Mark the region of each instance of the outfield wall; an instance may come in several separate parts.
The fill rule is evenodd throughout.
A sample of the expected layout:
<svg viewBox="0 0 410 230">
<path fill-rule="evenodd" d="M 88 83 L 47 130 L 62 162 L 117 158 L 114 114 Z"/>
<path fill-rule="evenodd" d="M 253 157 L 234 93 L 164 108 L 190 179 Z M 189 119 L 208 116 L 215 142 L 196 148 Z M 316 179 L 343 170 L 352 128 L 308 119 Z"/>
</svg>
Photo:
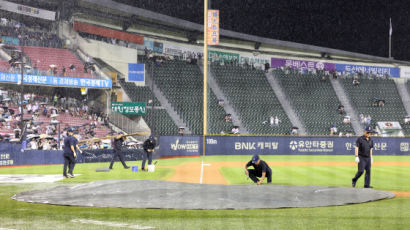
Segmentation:
<svg viewBox="0 0 410 230">
<path fill-rule="evenodd" d="M 268 155 L 353 155 L 356 137 L 329 137 L 291 136 L 206 136 L 205 141 L 205 155 L 251 155 L 255 154 Z M 40 150 L 31 150 L 21 151 L 21 144 L 0 143 L 0 166 L 32 165 L 63 164 L 63 156 L 62 151 Z M 154 158 L 172 156 L 199 156 L 203 154 L 203 136 L 160 136 L 158 154 L 154 154 Z M 374 137 L 374 155 L 410 155 L 410 137 L 399 138 Z M 79 155 L 76 162 L 107 162 L 112 160 L 112 150 L 108 149 L 101 149 L 99 150 L 85 150 L 83 155 Z M 129 149 L 125 151 L 124 150 L 126 161 L 137 160 L 142 160 L 143 149 Z"/>
<path fill-rule="evenodd" d="M 353 155 L 355 143 L 357 137 L 321 137 L 299 136 L 206 136 L 205 141 L 205 155 L 251 155 L 256 153 L 263 155 Z M 198 156 L 203 154 L 203 136 L 160 136 L 160 156 Z M 374 155 L 410 155 L 410 138 L 396 138 L 374 137 Z"/>
<path fill-rule="evenodd" d="M 63 155 L 63 151 L 53 150 L 29 150 L 21 151 L 21 144 L 0 143 L 0 167 L 5 166 L 30 165 L 39 165 L 60 164 L 64 163 Z M 77 158 L 77 163 L 100 162 L 107 162 L 111 161 L 113 156 L 112 149 L 100 149 L 98 150 L 84 150 L 82 155 L 81 153 Z M 129 149 L 124 151 L 125 159 L 127 161 L 133 161 L 142 159 L 143 149 Z M 120 159 L 116 159 L 117 161 Z"/>
</svg>

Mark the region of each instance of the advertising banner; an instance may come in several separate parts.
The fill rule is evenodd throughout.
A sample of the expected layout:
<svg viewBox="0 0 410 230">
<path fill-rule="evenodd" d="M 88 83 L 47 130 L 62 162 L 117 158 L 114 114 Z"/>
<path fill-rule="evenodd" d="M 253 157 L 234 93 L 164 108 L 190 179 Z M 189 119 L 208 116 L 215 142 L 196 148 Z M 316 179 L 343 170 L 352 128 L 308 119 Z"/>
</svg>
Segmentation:
<svg viewBox="0 0 410 230">
<path fill-rule="evenodd" d="M 0 143 L 0 167 L 14 166 L 21 165 L 36 165 L 59 164 L 64 164 L 63 151 L 53 150 L 29 150 L 21 151 L 21 144 Z M 113 149 L 99 149 L 97 150 L 84 150 L 76 159 L 76 163 L 103 162 L 108 162 L 112 160 L 113 154 Z M 145 153 L 143 149 L 126 149 L 123 152 L 126 160 L 127 161 L 143 160 Z M 154 153 L 153 158 L 155 159 L 157 158 L 157 154 Z"/>
<path fill-rule="evenodd" d="M 202 137 L 196 136 L 160 136 L 160 148 L 159 150 L 160 156 L 200 156 L 202 152 Z"/>
<path fill-rule="evenodd" d="M 144 102 L 111 102 L 111 109 L 113 112 L 117 112 L 123 114 L 143 115 L 147 114 L 146 113 L 146 103 Z"/>
<path fill-rule="evenodd" d="M 153 51 L 157 53 L 163 53 L 163 43 L 155 41 L 153 43 Z"/>
<path fill-rule="evenodd" d="M 52 11 L 37 8 L 29 6 L 18 4 L 12 2 L 1 0 L 0 1 L 0 9 L 16 13 L 30 16 L 44 19 L 54 21 L 56 13 Z"/>
<path fill-rule="evenodd" d="M 73 26 L 74 30 L 81 32 L 98 35 L 105 37 L 118 39 L 121 40 L 130 42 L 138 44 L 144 44 L 144 37 L 142 36 L 131 33 L 121 31 L 103 27 L 98 26 L 86 23 L 75 21 Z"/>
<path fill-rule="evenodd" d="M 182 56 L 183 49 L 182 48 L 182 47 L 176 45 L 164 43 L 164 46 L 163 53 L 166 54 L 174 56 Z"/>
<path fill-rule="evenodd" d="M 240 59 L 239 63 L 242 64 L 246 63 L 251 64 L 257 64 L 262 65 L 266 63 L 270 63 L 270 61 L 268 57 L 251 56 L 251 55 L 248 56 L 244 55 L 240 55 Z"/>
<path fill-rule="evenodd" d="M 203 49 L 199 48 L 201 47 L 193 46 L 187 46 L 179 45 L 168 43 L 163 43 L 164 48 L 163 49 L 163 53 L 166 54 L 181 57 L 185 54 L 194 53 L 196 54 L 199 53 L 202 55 L 203 55 Z"/>
<path fill-rule="evenodd" d="M 211 61 L 221 62 L 221 61 L 225 62 L 229 62 L 234 61 L 234 60 L 239 61 L 239 54 L 233 53 L 223 52 L 211 50 L 209 50 L 208 53 L 208 60 Z"/>
<path fill-rule="evenodd" d="M 99 79 L 81 78 L 61 77 L 55 76 L 37 75 L 33 75 L 23 74 L 23 81 L 25 84 L 40 85 L 46 85 L 62 87 L 90 88 L 112 88 L 112 80 Z M 18 83 L 20 80 L 20 74 L 14 73 L 6 73 L 0 72 L 0 82 Z"/>
<path fill-rule="evenodd" d="M 400 67 L 400 76 L 401 78 L 405 78 L 410 79 L 410 67 Z"/>
<path fill-rule="evenodd" d="M 146 40 L 144 40 L 144 45 L 147 49 L 157 53 L 163 53 L 164 49 L 164 44 L 161 42 Z"/>
<path fill-rule="evenodd" d="M 288 137 L 238 136 L 207 136 L 205 150 L 207 155 L 250 155 L 254 154 L 271 155 L 354 155 L 354 148 L 357 137 Z M 374 137 L 374 155 L 410 155 L 410 138 L 390 138 Z"/>
<path fill-rule="evenodd" d="M 19 46 L 19 38 L 6 36 L 1 36 L 2 43 L 5 44 Z"/>
<path fill-rule="evenodd" d="M 141 83 L 142 83 L 143 86 L 145 83 L 145 64 L 128 63 L 128 77 L 127 81 Z"/>
<path fill-rule="evenodd" d="M 290 59 L 275 58 L 271 58 L 271 68 L 289 67 L 294 69 L 311 70 L 315 69 L 318 70 L 334 71 L 336 69 L 336 65 L 334 63 L 330 63 L 313 61 L 302 60 Z"/>
<path fill-rule="evenodd" d="M 373 66 L 360 65 L 346 64 L 336 64 L 336 70 L 339 72 L 352 74 L 353 73 L 365 73 L 370 74 L 383 75 L 387 74 L 393 77 L 400 77 L 400 69 L 398 68 L 393 67 Z"/>
<path fill-rule="evenodd" d="M 208 17 L 207 24 L 208 22 L 207 29 L 207 40 L 208 38 L 207 44 L 210 45 L 218 45 L 219 43 L 219 10 L 208 10 Z"/>
</svg>

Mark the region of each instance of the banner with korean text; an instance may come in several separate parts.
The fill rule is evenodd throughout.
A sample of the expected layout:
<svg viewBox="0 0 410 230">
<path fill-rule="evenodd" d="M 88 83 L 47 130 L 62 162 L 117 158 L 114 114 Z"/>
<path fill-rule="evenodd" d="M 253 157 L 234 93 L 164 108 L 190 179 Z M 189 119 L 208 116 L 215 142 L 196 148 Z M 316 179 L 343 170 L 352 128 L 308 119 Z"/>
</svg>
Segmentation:
<svg viewBox="0 0 410 230">
<path fill-rule="evenodd" d="M 61 87 L 65 87 L 88 88 L 112 88 L 112 80 L 100 79 L 83 78 L 63 77 L 55 76 L 37 75 L 33 75 L 23 74 L 23 80 L 24 84 L 35 85 L 45 85 Z M 0 72 L 0 82 L 17 83 L 21 82 L 21 75 L 16 73 L 6 73 Z"/>
<path fill-rule="evenodd" d="M 111 108 L 113 112 L 117 112 L 123 114 L 141 115 L 145 115 L 146 113 L 146 103 L 144 102 L 111 102 Z"/>
<path fill-rule="evenodd" d="M 160 146 L 159 152 L 161 157 L 164 156 L 198 156 L 202 154 L 202 137 L 196 136 L 160 136 L 159 142 Z"/>
<path fill-rule="evenodd" d="M 392 77 L 400 77 L 400 68 L 393 67 L 379 66 L 369 66 L 363 65 L 343 64 L 336 64 L 336 69 L 338 72 L 351 74 L 354 73 L 363 73 L 379 75 L 389 75 Z"/>
<path fill-rule="evenodd" d="M 271 67 L 273 68 L 288 67 L 295 69 L 308 70 L 315 70 L 313 69 L 319 70 L 334 71 L 336 68 L 336 64 L 332 63 L 321 62 L 305 60 L 288 59 L 276 58 L 271 58 Z"/>
<path fill-rule="evenodd" d="M 290 136 L 286 137 L 280 136 L 262 136 L 258 137 L 250 136 L 207 136 L 205 144 L 206 155 L 251 155 L 255 154 L 270 155 L 354 155 L 354 148 L 357 137 L 297 137 Z M 394 138 L 374 137 L 374 155 L 410 155 L 410 138 Z"/>
<path fill-rule="evenodd" d="M 357 137 L 326 137 L 294 136 L 221 136 L 206 136 L 205 141 L 205 155 L 251 155 L 255 154 L 268 155 L 354 155 L 354 148 Z M 202 137 L 196 136 L 160 136 L 160 152 L 161 156 L 197 156 L 203 154 L 202 147 Z M 410 155 L 410 138 L 374 137 L 374 155 Z"/>
<path fill-rule="evenodd" d="M 212 62 L 239 62 L 239 54 L 235 53 L 224 52 L 212 50 L 209 50 L 208 53 L 208 60 Z"/>
<path fill-rule="evenodd" d="M 209 45 L 218 45 L 219 43 L 219 10 L 208 10 L 208 14 L 207 37 L 208 40 L 207 43 Z"/>
<path fill-rule="evenodd" d="M 3 10 L 11 12 L 30 16 L 44 19 L 48 20 L 55 21 L 56 17 L 56 12 L 38 8 L 33 7 L 25 5 L 13 3 L 8 1 L 0 0 L 0 8 Z"/>
</svg>

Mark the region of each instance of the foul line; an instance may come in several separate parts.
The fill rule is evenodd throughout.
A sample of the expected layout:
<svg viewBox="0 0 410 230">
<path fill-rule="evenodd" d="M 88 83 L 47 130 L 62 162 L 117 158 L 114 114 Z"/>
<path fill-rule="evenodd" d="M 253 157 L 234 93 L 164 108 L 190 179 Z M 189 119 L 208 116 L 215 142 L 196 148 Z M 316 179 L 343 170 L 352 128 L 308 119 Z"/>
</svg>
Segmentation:
<svg viewBox="0 0 410 230">
<path fill-rule="evenodd" d="M 106 226 L 113 227 L 121 228 L 140 229 L 153 229 L 156 228 L 151 226 L 133 225 L 124 223 L 112 222 L 95 220 L 87 219 L 74 219 L 70 221 L 74 223 L 90 224 Z"/>
<path fill-rule="evenodd" d="M 201 162 L 201 166 L 200 179 L 199 183 L 202 184 L 203 182 L 203 168 L 204 164 L 203 163 L 203 159 Z"/>
<path fill-rule="evenodd" d="M 211 166 L 211 164 L 204 164 L 203 159 L 201 162 L 201 166 L 200 179 L 199 183 L 202 184 L 203 182 L 203 176 L 204 170 L 204 166 Z"/>
</svg>

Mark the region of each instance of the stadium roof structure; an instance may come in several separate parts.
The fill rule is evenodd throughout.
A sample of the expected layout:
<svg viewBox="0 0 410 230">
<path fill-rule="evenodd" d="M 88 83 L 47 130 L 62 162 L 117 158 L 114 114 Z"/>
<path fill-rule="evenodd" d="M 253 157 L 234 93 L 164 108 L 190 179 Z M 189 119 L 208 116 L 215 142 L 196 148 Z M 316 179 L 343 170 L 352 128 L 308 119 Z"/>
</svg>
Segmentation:
<svg viewBox="0 0 410 230">
<path fill-rule="evenodd" d="M 203 25 L 158 13 L 144 9 L 108 0 L 79 0 L 79 6 L 91 9 L 93 11 L 99 11 L 111 14 L 124 22 L 126 30 L 130 24 L 134 23 L 141 24 L 141 23 L 150 24 L 162 29 L 178 32 L 185 32 L 189 40 L 193 36 L 195 40 L 198 37 L 203 34 Z M 314 56 L 314 58 L 330 58 L 335 60 L 356 61 L 362 61 L 378 63 L 388 63 L 394 65 L 410 65 L 410 62 L 397 60 L 388 58 L 358 53 L 335 49 L 304 44 L 294 42 L 284 41 L 268 38 L 251 35 L 223 29 L 220 29 L 221 40 L 225 39 L 230 40 L 249 42 L 255 44 L 254 52 L 263 52 L 257 48 L 261 45 L 289 51 L 311 53 L 305 57 Z M 295 55 L 300 57 L 302 55 Z"/>
</svg>

